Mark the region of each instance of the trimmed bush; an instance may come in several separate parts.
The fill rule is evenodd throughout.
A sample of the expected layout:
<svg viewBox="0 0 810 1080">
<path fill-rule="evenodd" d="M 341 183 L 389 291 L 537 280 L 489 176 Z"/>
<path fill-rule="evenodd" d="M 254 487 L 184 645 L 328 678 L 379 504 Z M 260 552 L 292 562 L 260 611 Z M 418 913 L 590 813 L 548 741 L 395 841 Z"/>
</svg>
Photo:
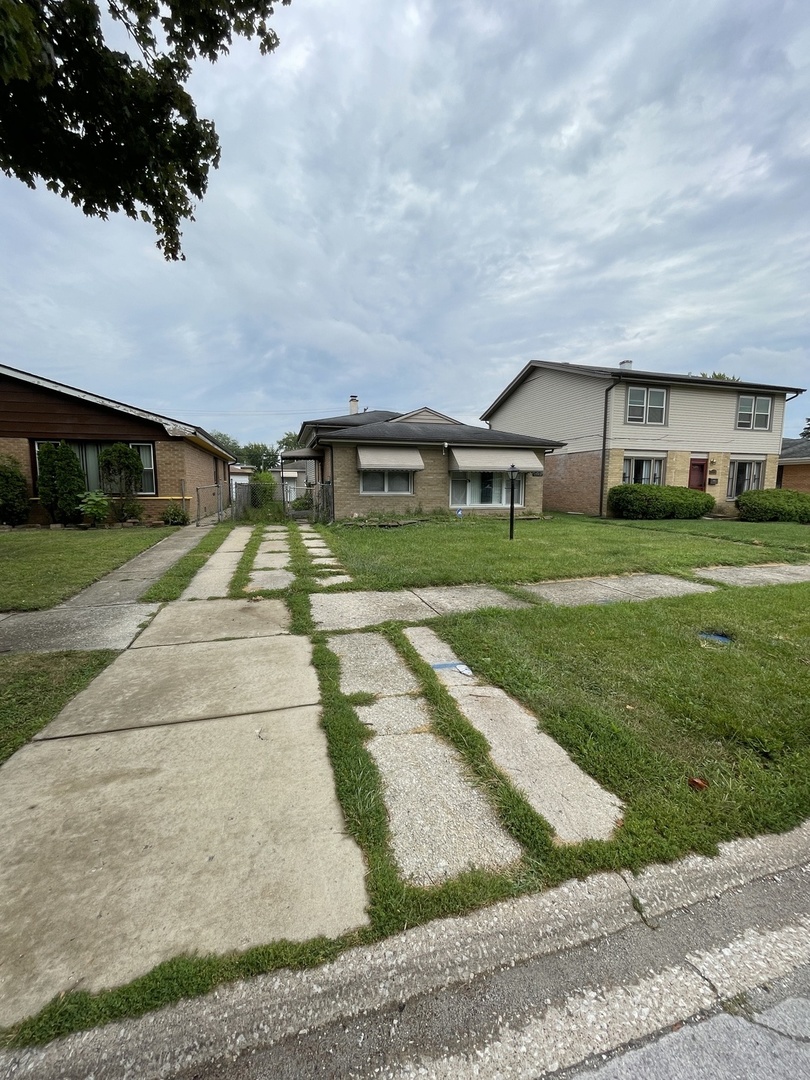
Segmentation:
<svg viewBox="0 0 810 1080">
<path fill-rule="evenodd" d="M 17 460 L 7 455 L 0 455 L 0 524 L 13 526 L 23 524 L 28 520 L 29 504 L 27 483 Z"/>
<path fill-rule="evenodd" d="M 40 501 L 53 522 L 64 524 L 78 524 L 83 516 L 79 506 L 86 491 L 86 484 L 83 469 L 76 454 L 66 442 L 62 441 L 58 446 L 48 443 L 41 444 L 38 453 L 38 490 Z"/>
<path fill-rule="evenodd" d="M 765 490 L 750 490 L 741 494 L 736 501 L 741 521 L 766 522 L 772 521 L 787 522 L 810 523 L 810 494 L 788 489 L 767 489 Z"/>
<path fill-rule="evenodd" d="M 184 526 L 189 524 L 190 520 L 189 514 L 179 503 L 172 501 L 162 510 L 161 519 L 165 525 L 180 526 Z"/>
<path fill-rule="evenodd" d="M 608 506 L 612 513 L 628 519 L 662 519 L 675 518 L 680 519 L 699 518 L 715 507 L 715 501 L 712 496 L 704 492 L 682 487 L 647 484 L 622 484 L 611 488 L 608 495 Z"/>
<path fill-rule="evenodd" d="M 143 516 L 143 505 L 134 497 L 141 484 L 143 466 L 138 451 L 124 443 L 118 442 L 100 451 L 98 458 L 99 468 L 105 492 L 114 497 L 113 513 L 116 520 L 122 522 L 132 519 L 140 520 Z"/>
</svg>

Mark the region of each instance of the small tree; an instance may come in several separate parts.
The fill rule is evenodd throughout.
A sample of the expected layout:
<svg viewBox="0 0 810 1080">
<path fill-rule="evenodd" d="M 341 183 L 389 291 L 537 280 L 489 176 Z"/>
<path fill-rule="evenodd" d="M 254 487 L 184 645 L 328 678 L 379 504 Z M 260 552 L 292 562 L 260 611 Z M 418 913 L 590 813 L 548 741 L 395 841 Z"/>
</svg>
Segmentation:
<svg viewBox="0 0 810 1080">
<path fill-rule="evenodd" d="M 38 449 L 38 487 L 40 500 L 53 522 L 64 524 L 75 524 L 81 521 L 82 515 L 79 504 L 86 490 L 86 484 L 82 467 L 77 456 L 64 440 L 58 446 L 47 442 Z"/>
<path fill-rule="evenodd" d="M 806 424 L 804 428 L 800 433 L 800 438 L 806 439 L 810 439 L 810 416 L 806 420 Z"/>
<path fill-rule="evenodd" d="M 29 503 L 26 479 L 17 460 L 7 455 L 0 455 L 0 524 L 13 526 L 23 524 L 28 520 Z"/>
<path fill-rule="evenodd" d="M 103 449 L 98 458 L 100 472 L 105 492 L 115 497 L 114 514 L 117 520 L 122 522 L 133 517 L 140 519 L 144 510 L 134 495 L 140 487 L 143 469 L 142 463 L 138 451 L 124 443 L 119 442 Z"/>
</svg>

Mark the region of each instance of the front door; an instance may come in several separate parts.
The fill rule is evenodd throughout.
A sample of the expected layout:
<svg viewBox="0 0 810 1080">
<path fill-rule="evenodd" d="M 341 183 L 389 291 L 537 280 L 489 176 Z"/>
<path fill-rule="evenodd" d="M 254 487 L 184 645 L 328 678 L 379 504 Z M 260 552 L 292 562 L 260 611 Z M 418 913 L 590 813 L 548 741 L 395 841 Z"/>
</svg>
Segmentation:
<svg viewBox="0 0 810 1080">
<path fill-rule="evenodd" d="M 690 463 L 689 482 L 688 486 L 692 489 L 705 490 L 706 484 L 706 474 L 707 462 L 704 460 L 697 460 L 693 459 Z"/>
</svg>

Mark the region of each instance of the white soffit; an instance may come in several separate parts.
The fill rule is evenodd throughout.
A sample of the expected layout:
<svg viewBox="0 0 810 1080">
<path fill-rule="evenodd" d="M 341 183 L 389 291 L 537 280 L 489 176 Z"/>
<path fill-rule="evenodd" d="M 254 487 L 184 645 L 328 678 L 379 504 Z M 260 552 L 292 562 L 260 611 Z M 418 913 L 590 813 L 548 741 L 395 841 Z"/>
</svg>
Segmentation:
<svg viewBox="0 0 810 1080">
<path fill-rule="evenodd" d="M 424 470 L 424 462 L 418 449 L 410 447 L 378 446 L 357 447 L 358 465 L 359 470 L 380 470 L 395 469 L 411 471 Z"/>
<path fill-rule="evenodd" d="M 457 471 L 480 470 L 506 472 L 513 466 L 523 472 L 543 472 L 543 465 L 535 452 L 525 449 L 510 449 L 491 447 L 477 447 L 473 448 L 451 448 L 451 468 Z"/>
</svg>

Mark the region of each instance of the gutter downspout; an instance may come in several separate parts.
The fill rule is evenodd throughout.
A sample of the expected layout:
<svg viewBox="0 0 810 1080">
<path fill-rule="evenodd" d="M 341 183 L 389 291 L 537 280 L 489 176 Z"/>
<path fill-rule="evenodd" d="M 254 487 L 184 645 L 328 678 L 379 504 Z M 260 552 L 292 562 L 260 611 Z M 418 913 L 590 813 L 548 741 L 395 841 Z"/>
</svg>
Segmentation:
<svg viewBox="0 0 810 1080">
<path fill-rule="evenodd" d="M 599 517 L 606 517 L 606 509 L 603 509 L 603 505 L 606 482 L 607 462 L 606 451 L 607 453 L 607 427 L 609 400 L 610 393 L 622 380 L 616 379 L 605 389 L 603 420 L 601 473 L 600 480 L 599 507 Z"/>
</svg>

